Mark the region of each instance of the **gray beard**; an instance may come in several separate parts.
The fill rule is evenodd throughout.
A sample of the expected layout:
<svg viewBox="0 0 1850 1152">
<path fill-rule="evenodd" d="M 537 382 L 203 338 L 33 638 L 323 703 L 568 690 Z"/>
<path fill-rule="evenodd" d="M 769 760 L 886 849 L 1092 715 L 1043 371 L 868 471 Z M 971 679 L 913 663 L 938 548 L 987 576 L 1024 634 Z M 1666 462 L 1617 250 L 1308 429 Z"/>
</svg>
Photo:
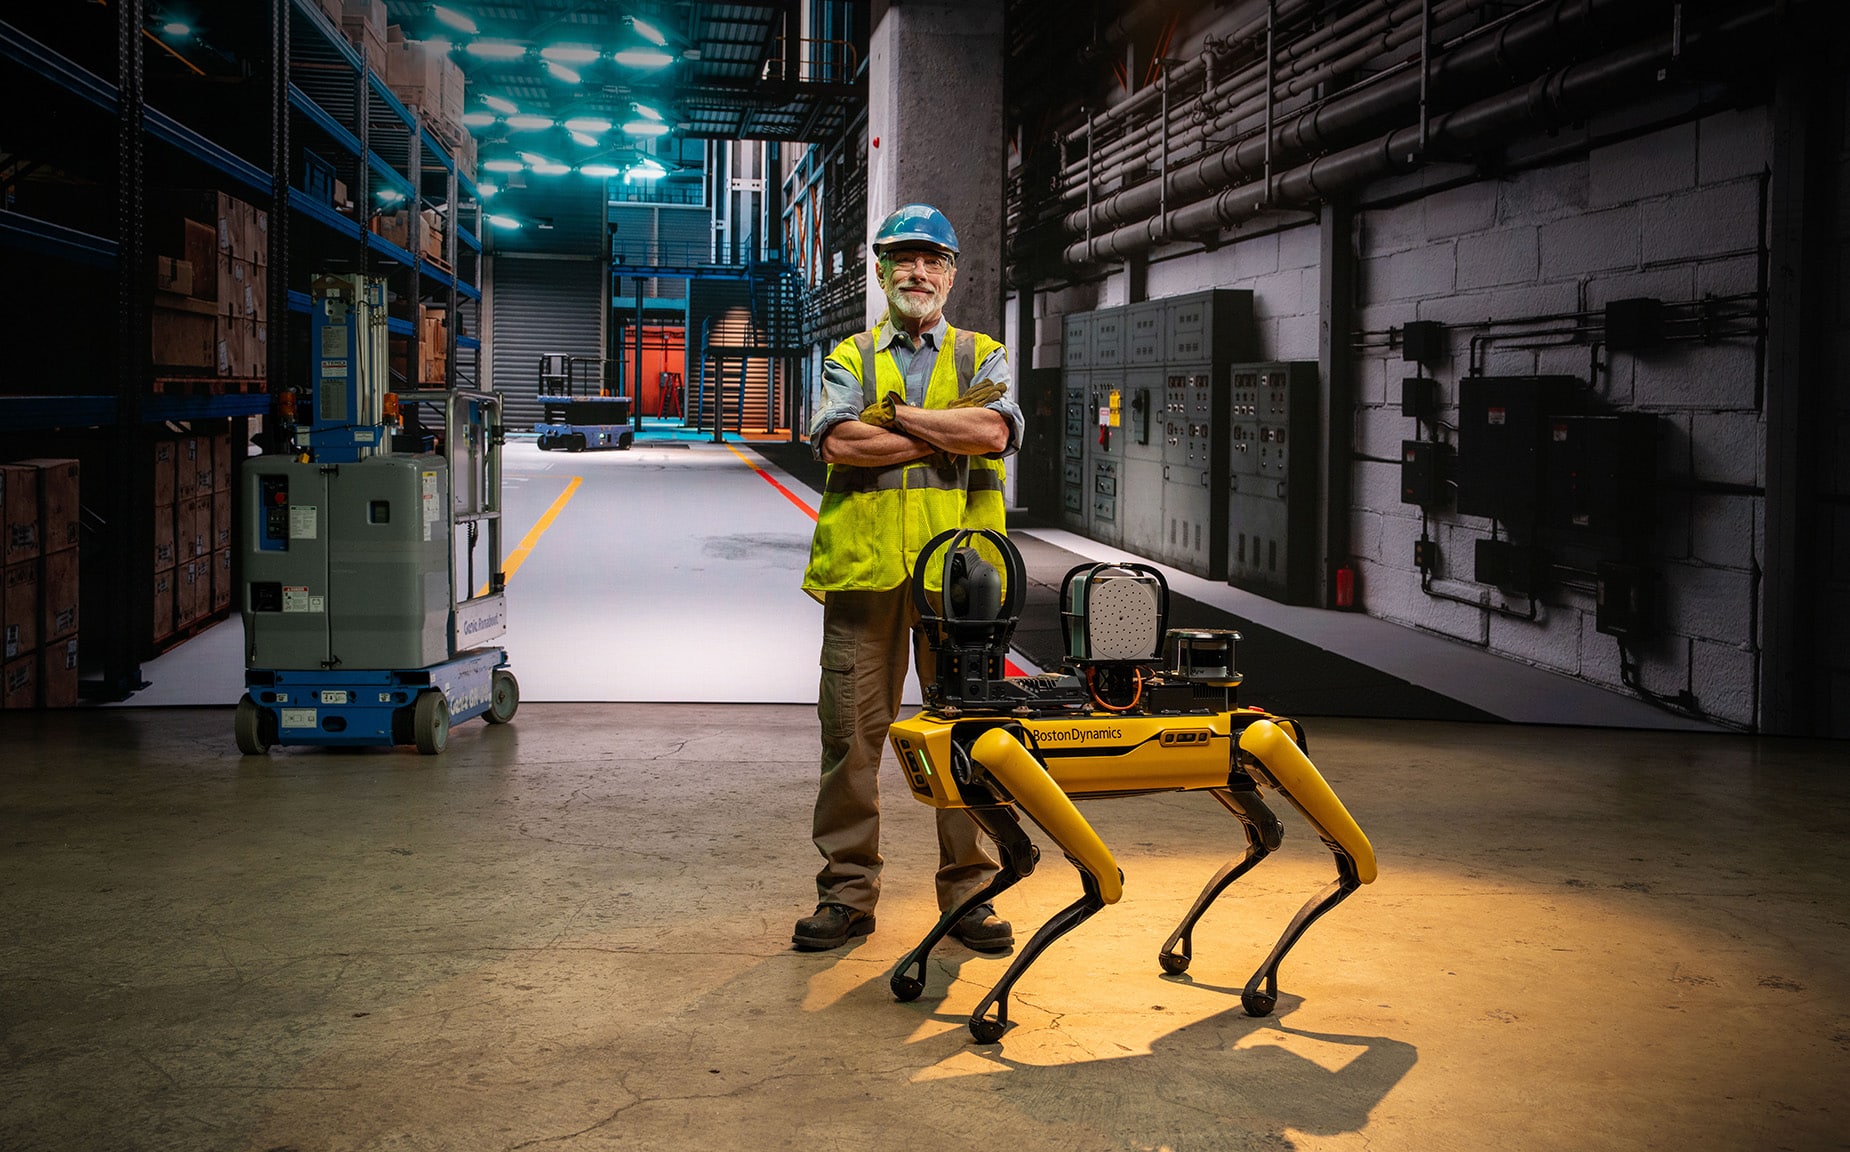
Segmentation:
<svg viewBox="0 0 1850 1152">
<path fill-rule="evenodd" d="M 943 298 L 940 294 L 934 292 L 930 297 L 922 301 L 915 301 L 896 286 L 887 292 L 890 306 L 898 314 L 908 319 L 919 320 L 928 317 L 941 307 Z"/>
</svg>

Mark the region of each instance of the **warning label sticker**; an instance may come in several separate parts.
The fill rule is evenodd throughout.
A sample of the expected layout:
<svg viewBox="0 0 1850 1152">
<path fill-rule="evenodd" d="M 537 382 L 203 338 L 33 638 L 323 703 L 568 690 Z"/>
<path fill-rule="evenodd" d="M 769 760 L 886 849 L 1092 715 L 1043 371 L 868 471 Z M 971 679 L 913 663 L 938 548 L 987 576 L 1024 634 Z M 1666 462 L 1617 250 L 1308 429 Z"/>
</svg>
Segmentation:
<svg viewBox="0 0 1850 1152">
<path fill-rule="evenodd" d="M 296 504 L 290 506 L 290 523 L 289 536 L 293 540 L 316 539 L 318 532 L 318 510 L 316 506 Z"/>
<path fill-rule="evenodd" d="M 305 613 L 322 613 L 325 609 L 325 599 L 323 595 L 311 593 L 307 586 L 283 586 L 283 610 L 286 614 L 290 612 Z"/>
</svg>

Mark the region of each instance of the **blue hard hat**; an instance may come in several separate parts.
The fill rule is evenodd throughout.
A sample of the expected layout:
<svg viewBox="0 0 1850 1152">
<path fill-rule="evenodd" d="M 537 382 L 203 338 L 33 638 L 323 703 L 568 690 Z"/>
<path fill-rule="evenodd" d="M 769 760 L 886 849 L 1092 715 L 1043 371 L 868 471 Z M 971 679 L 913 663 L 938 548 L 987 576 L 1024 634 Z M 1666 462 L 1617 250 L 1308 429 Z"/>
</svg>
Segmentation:
<svg viewBox="0 0 1850 1152">
<path fill-rule="evenodd" d="M 954 255 L 958 252 L 958 243 L 955 231 L 947 218 L 936 208 L 926 204 L 915 203 L 902 206 L 891 213 L 882 223 L 873 241 L 875 253 L 884 252 L 887 248 L 910 243 L 923 244 L 938 248 Z"/>
</svg>

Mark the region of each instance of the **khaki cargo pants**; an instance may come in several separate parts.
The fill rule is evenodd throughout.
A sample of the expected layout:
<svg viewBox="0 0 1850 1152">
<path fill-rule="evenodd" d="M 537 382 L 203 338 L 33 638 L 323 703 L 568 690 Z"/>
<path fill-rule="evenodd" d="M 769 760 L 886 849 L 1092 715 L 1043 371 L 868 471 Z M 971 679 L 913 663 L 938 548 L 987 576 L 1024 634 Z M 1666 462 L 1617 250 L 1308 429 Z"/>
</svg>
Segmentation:
<svg viewBox="0 0 1850 1152">
<path fill-rule="evenodd" d="M 921 684 L 930 684 L 934 675 L 934 656 L 916 630 L 918 619 L 909 584 L 889 591 L 826 593 L 818 711 L 822 742 L 820 786 L 814 812 L 812 839 L 826 862 L 817 877 L 818 902 L 835 902 L 863 912 L 873 912 L 877 900 L 883 859 L 879 850 L 879 772 L 889 727 L 898 713 L 905 681 L 907 649 L 912 647 Z M 999 867 L 979 841 L 980 831 L 965 811 L 935 809 L 941 858 L 936 876 L 936 896 L 941 911 L 951 907 L 995 876 Z M 902 793 L 907 808 L 919 807 L 908 793 Z"/>
</svg>

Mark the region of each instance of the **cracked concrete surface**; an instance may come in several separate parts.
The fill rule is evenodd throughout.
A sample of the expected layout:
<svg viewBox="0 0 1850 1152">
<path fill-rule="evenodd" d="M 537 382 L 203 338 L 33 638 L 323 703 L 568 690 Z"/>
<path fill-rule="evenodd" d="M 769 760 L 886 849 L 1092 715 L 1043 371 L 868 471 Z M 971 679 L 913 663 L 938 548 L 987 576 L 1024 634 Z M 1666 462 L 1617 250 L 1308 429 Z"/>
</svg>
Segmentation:
<svg viewBox="0 0 1850 1152">
<path fill-rule="evenodd" d="M 1689 734 L 1326 720 L 1309 723 L 1311 752 L 1377 846 L 1382 877 L 1314 925 L 1282 969 L 1279 1013 L 1246 1018 L 1237 992 L 1298 905 L 1331 877 L 1328 855 L 1285 804 L 1286 848 L 1224 894 L 1197 931 L 1189 975 L 1161 976 L 1155 951 L 1206 879 L 1242 843 L 1237 824 L 1207 797 L 1169 794 L 1086 806 L 1126 873 L 1126 897 L 1054 945 L 1019 983 L 1002 1043 L 973 1044 L 963 1020 L 1008 964 L 947 943 L 934 953 L 920 1000 L 895 1003 L 886 978 L 932 921 L 930 813 L 888 779 L 887 868 L 877 933 L 835 953 L 791 952 L 790 924 L 811 907 L 816 859 L 806 837 L 817 751 L 813 710 L 800 706 L 526 705 L 511 727 L 458 729 L 444 754 L 289 750 L 243 759 L 232 748 L 230 709 L 113 710 L 0 716 L 0 1148 L 36 1149 L 862 1149 L 990 1146 L 1026 1150 L 1850 1148 L 1850 905 L 1850 782 L 1841 745 Z M 1077 877 L 1054 855 L 999 903 L 1021 934 L 1076 896 Z"/>
</svg>

